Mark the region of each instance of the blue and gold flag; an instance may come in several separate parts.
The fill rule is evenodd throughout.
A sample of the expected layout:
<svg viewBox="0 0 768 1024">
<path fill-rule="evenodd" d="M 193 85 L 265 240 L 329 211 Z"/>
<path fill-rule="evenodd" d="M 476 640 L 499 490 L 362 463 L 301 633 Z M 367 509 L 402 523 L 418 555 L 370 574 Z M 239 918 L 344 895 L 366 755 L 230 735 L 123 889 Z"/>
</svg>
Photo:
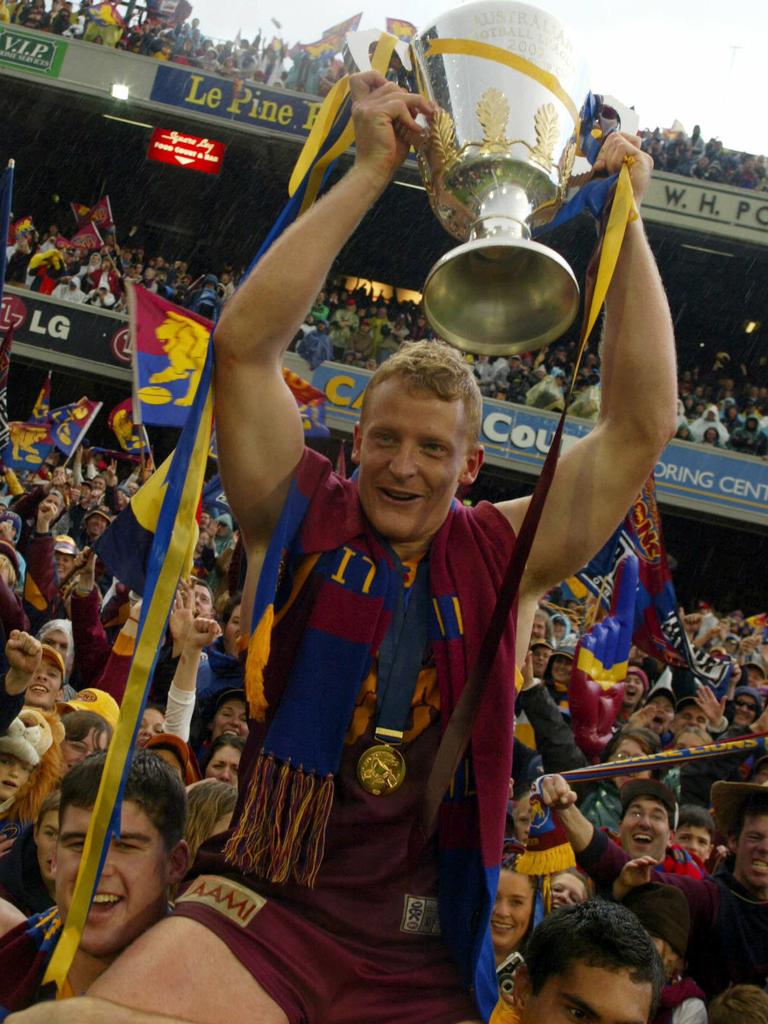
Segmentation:
<svg viewBox="0 0 768 1024">
<path fill-rule="evenodd" d="M 51 437 L 56 447 L 68 457 L 72 455 L 80 444 L 102 406 L 101 402 L 92 401 L 85 396 L 76 402 L 51 410 L 49 418 Z"/>
<path fill-rule="evenodd" d="M 2 462 L 6 468 L 23 471 L 39 469 L 52 448 L 53 444 L 49 425 L 45 423 L 11 422 L 9 426 L 9 439 L 2 451 Z"/>
<path fill-rule="evenodd" d="M 47 423 L 49 419 L 50 415 L 51 377 L 51 371 L 49 371 L 38 395 L 29 418 L 29 422 L 34 423 Z"/>
<path fill-rule="evenodd" d="M 126 399 L 113 408 L 109 414 L 108 421 L 109 428 L 114 432 L 123 451 L 133 454 L 138 454 L 149 451 L 144 430 L 135 425 L 132 418 L 132 399 Z"/>
</svg>

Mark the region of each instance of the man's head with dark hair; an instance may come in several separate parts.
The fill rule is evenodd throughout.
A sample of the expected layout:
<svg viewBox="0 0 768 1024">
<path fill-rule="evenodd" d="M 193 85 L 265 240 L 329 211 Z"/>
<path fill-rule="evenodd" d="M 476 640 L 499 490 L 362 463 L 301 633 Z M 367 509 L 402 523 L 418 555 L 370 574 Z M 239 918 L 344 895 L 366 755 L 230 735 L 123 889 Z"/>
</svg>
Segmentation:
<svg viewBox="0 0 768 1024">
<path fill-rule="evenodd" d="M 554 911 L 539 924 L 527 942 L 525 964 L 516 971 L 514 1002 L 519 1011 L 521 1024 L 563 1024 L 578 1019 L 598 1020 L 603 1024 L 647 1024 L 654 1014 L 664 982 L 664 972 L 661 960 L 649 936 L 635 916 L 623 906 L 599 900 L 589 901 Z"/>
<path fill-rule="evenodd" d="M 127 779 L 123 799 L 137 804 L 143 811 L 160 834 L 167 849 L 171 849 L 183 836 L 186 818 L 186 792 L 178 777 L 169 767 L 152 754 L 139 751 L 134 755 Z M 98 753 L 71 771 L 62 782 L 60 813 L 62 820 L 69 805 L 90 811 L 95 804 L 106 756 Z"/>
<path fill-rule="evenodd" d="M 183 878 L 189 864 L 188 849 L 182 838 L 186 816 L 186 793 L 178 776 L 154 754 L 140 750 L 134 756 L 128 775 L 121 811 L 120 832 L 111 840 L 76 957 L 84 957 L 90 972 L 95 965 L 104 970 L 122 950 L 165 915 L 171 889 Z M 104 754 L 95 754 L 71 770 L 63 781 L 60 806 L 59 833 L 55 856 L 55 896 L 62 915 L 66 917 L 71 905 L 81 857 L 106 758 Z"/>
</svg>

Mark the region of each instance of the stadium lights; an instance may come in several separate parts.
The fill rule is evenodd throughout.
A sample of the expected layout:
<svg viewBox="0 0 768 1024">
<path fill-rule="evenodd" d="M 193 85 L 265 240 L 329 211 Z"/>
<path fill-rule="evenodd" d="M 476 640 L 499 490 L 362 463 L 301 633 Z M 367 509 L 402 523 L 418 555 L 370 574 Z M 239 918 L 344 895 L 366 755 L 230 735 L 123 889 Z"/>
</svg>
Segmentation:
<svg viewBox="0 0 768 1024">
<path fill-rule="evenodd" d="M 129 86 L 123 83 L 113 83 L 111 89 L 111 94 L 113 98 L 120 100 L 129 100 L 130 91 Z"/>
<path fill-rule="evenodd" d="M 755 332 L 759 327 L 761 325 L 757 322 L 749 320 L 745 325 L 744 330 L 746 334 L 751 334 Z"/>
<path fill-rule="evenodd" d="M 150 124 L 108 114 L 101 115 L 106 119 L 107 119 L 144 128 L 153 128 L 154 126 Z"/>
</svg>

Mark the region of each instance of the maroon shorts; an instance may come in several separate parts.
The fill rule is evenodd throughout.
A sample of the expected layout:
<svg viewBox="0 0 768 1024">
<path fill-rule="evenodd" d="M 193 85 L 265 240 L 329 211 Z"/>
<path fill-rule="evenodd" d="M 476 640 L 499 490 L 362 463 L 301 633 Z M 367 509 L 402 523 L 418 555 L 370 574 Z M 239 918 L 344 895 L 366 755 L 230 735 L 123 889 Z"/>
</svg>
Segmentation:
<svg viewBox="0 0 768 1024">
<path fill-rule="evenodd" d="M 442 942 L 432 943 L 433 955 L 425 957 L 420 949 L 416 967 L 407 947 L 392 949 L 385 943 L 376 949 L 348 937 L 341 937 L 231 879 L 213 875 L 199 876 L 176 902 L 175 914 L 198 921 L 217 935 L 288 1017 L 289 1024 L 393 1024 L 457 1024 L 480 1019 L 477 1010 L 469 996 L 460 987 L 458 975 Z"/>
</svg>

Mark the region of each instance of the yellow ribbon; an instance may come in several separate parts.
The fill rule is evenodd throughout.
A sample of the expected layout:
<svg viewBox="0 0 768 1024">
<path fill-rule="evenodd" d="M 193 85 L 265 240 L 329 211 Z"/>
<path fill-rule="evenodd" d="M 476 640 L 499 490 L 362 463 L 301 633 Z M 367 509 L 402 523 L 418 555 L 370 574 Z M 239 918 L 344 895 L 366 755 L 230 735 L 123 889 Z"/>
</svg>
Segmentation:
<svg viewBox="0 0 768 1024">
<path fill-rule="evenodd" d="M 289 195 L 293 196 L 309 171 L 310 175 L 302 202 L 300 213 L 304 212 L 315 200 L 324 174 L 328 166 L 350 148 L 354 140 L 354 125 L 351 117 L 338 140 L 323 156 L 317 159 L 318 154 L 339 111 L 349 92 L 349 76 L 345 75 L 333 87 L 327 95 L 295 166 L 289 184 Z M 372 69 L 384 76 L 398 40 L 393 36 L 383 33 L 379 37 L 371 62 Z"/>
<path fill-rule="evenodd" d="M 572 99 L 561 85 L 557 77 L 525 59 L 504 49 L 490 44 L 472 40 L 460 39 L 435 39 L 430 41 L 426 56 L 451 55 L 473 56 L 505 65 L 537 81 L 559 99 L 573 117 L 574 123 L 578 123 L 579 113 Z"/>
<path fill-rule="evenodd" d="M 162 645 L 168 609 L 171 605 L 178 581 L 188 560 L 196 529 L 196 513 L 204 477 L 210 440 L 213 409 L 213 388 L 207 396 L 200 426 L 191 457 L 174 527 L 164 562 L 151 601 L 131 665 L 118 725 L 109 748 L 83 851 L 69 913 L 44 978 L 44 983 L 56 982 L 60 995 L 67 995 L 67 977 L 77 950 L 90 907 L 90 900 L 96 881 L 101 851 L 106 841 L 123 768 L 132 751 L 133 732 L 140 710 L 146 682 L 149 675 L 156 650 Z"/>
</svg>

